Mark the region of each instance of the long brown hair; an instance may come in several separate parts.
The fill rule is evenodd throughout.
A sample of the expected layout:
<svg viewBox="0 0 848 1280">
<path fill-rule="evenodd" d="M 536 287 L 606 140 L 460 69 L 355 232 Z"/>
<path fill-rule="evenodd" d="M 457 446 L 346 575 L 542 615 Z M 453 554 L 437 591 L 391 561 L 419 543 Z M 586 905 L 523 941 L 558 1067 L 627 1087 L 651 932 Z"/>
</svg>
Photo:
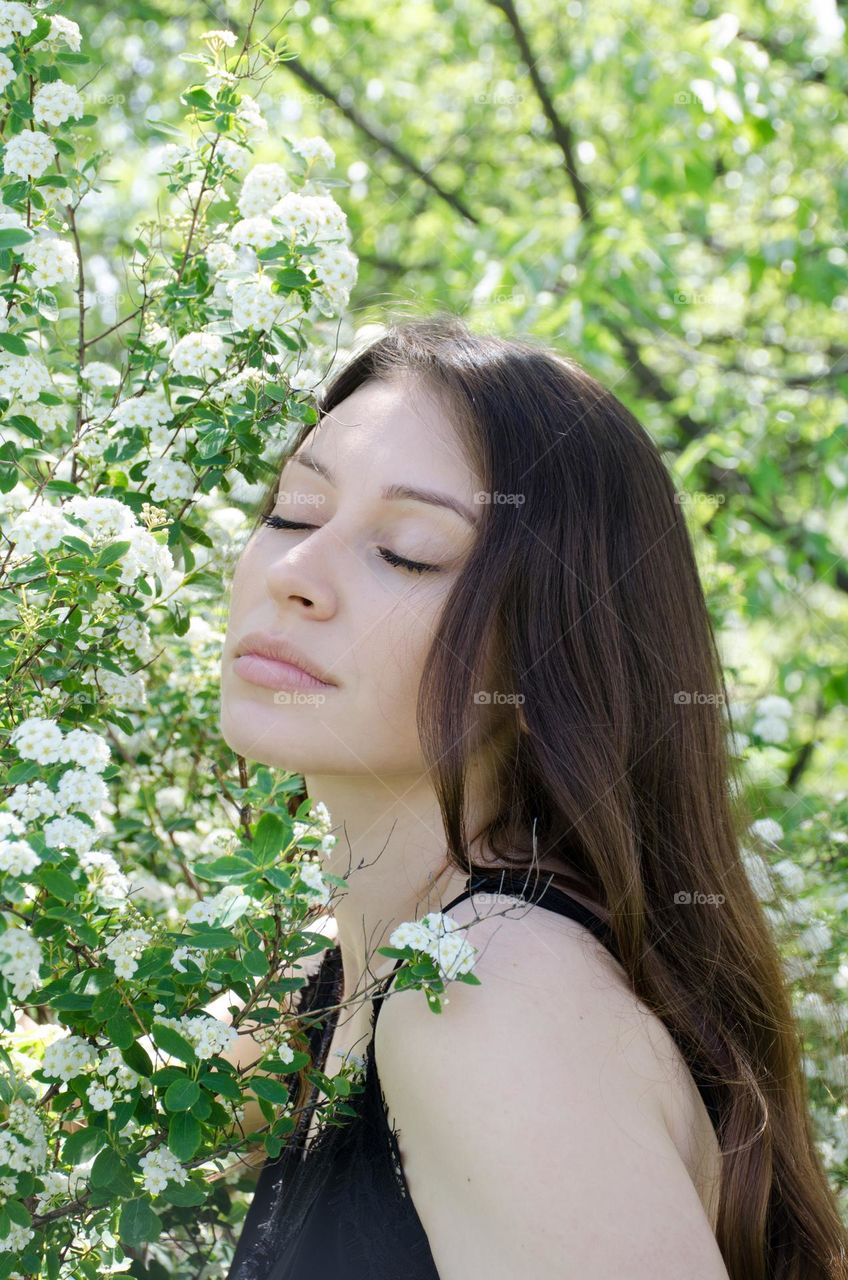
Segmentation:
<svg viewBox="0 0 848 1280">
<path fill-rule="evenodd" d="M 680 501 L 658 448 L 633 414 L 579 364 L 539 345 L 473 333 L 455 316 L 397 322 L 347 362 L 318 396 L 319 419 L 367 381 L 412 374 L 441 401 L 489 499 L 483 504 L 479 536 L 443 609 L 421 682 L 417 725 L 442 812 L 449 862 L 465 874 L 472 868 L 464 816 L 469 743 L 492 651 L 497 655 L 498 688 L 519 694 L 525 730 L 511 734 L 501 756 L 497 814 L 477 838 L 522 870 L 536 856 L 570 863 L 604 908 L 633 991 L 663 1020 L 689 1063 L 717 1097 L 722 1168 L 716 1235 L 731 1280 L 846 1280 L 848 1237 L 814 1141 L 796 1025 L 775 937 L 740 856 L 740 841 L 754 844 L 727 741 L 732 725 L 719 653 Z M 285 450 L 288 456 L 315 428 L 306 425 Z M 276 488 L 261 505 L 260 516 L 273 510 Z"/>
</svg>

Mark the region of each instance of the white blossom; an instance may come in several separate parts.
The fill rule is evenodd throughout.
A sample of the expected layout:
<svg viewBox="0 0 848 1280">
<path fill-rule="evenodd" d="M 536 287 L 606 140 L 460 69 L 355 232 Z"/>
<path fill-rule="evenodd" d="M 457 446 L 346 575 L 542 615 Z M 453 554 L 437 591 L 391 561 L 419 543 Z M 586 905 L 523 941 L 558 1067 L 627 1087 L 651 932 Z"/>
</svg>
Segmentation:
<svg viewBox="0 0 848 1280">
<path fill-rule="evenodd" d="M 220 49 L 227 46 L 231 48 L 235 45 L 237 37 L 232 31 L 225 29 L 212 29 L 201 33 L 200 38 L 209 44 L 212 49 Z"/>
<path fill-rule="evenodd" d="M 37 780 L 30 783 L 23 783 L 16 786 L 6 801 L 10 809 L 29 822 L 47 816 L 53 816 L 57 811 L 56 793 L 42 781 Z"/>
<path fill-rule="evenodd" d="M 67 1083 L 81 1074 L 90 1070 L 96 1060 L 96 1053 L 94 1047 L 86 1041 L 75 1035 L 70 1035 L 50 1043 L 45 1050 L 42 1068 L 44 1074 L 51 1078 L 59 1078 Z"/>
<path fill-rule="evenodd" d="M 70 814 L 50 820 L 44 825 L 43 832 L 45 843 L 51 848 L 70 848 L 79 854 L 87 851 L 92 847 L 96 834 L 94 828 L 82 820 Z"/>
<path fill-rule="evenodd" d="M 3 167 L 6 174 L 28 179 L 41 177 L 49 167 L 56 155 L 55 145 L 47 134 L 36 130 L 25 130 L 20 133 L 11 136 L 6 144 L 3 156 Z M 0 43 L 2 43 L 2 19 L 0 19 Z"/>
<path fill-rule="evenodd" d="M 429 912 L 418 921 L 404 922 L 393 931 L 389 939 L 389 945 L 400 948 L 407 947 L 422 951 L 435 961 L 443 978 L 452 979 L 460 974 L 470 972 L 475 962 L 477 950 L 468 940 L 460 936 L 461 925 L 443 912 Z"/>
<path fill-rule="evenodd" d="M 318 895 L 318 901 L 323 905 L 330 901 L 331 894 L 331 888 L 324 880 L 321 870 L 317 863 L 309 861 L 303 861 L 299 868 L 300 879 L 314 894 Z"/>
<path fill-rule="evenodd" d="M 317 160 L 323 161 L 330 168 L 334 167 L 336 158 L 332 148 L 321 136 L 312 136 L 292 143 L 292 149 L 311 163 Z"/>
<path fill-rule="evenodd" d="M 138 958 L 151 940 L 152 934 L 142 928 L 133 928 L 121 932 L 108 942 L 104 948 L 105 953 L 114 964 L 116 975 L 120 978 L 131 979 L 138 968 Z"/>
<path fill-rule="evenodd" d="M 159 502 L 174 499 L 187 499 L 192 497 L 196 484 L 196 479 L 189 464 L 175 460 L 169 456 L 149 459 L 145 467 L 145 478 L 153 500 Z"/>
<path fill-rule="evenodd" d="M 77 258 L 71 243 L 54 236 L 41 236 L 21 247 L 22 258 L 31 266 L 30 280 L 39 288 L 47 288 L 63 283 L 75 281 L 77 273 Z"/>
<path fill-rule="evenodd" d="M 271 219 L 263 214 L 258 214 L 238 220 L 229 231 L 229 240 L 232 245 L 239 248 L 247 247 L 258 250 L 270 247 L 283 238 Z"/>
<path fill-rule="evenodd" d="M 166 423 L 173 418 L 173 411 L 168 403 L 162 389 L 126 398 L 118 402 L 111 410 L 111 418 L 125 428 L 137 428 L 149 430 L 158 425 Z"/>
<path fill-rule="evenodd" d="M 14 356 L 4 351 L 0 357 L 0 397 L 11 400 L 16 397 L 28 405 L 37 399 L 41 392 L 50 389 L 50 376 L 46 366 L 36 357 L 28 356 Z"/>
<path fill-rule="evenodd" d="M 114 1097 L 113 1093 L 102 1085 L 96 1082 L 92 1082 L 88 1087 L 87 1091 L 87 1096 L 92 1109 L 108 1111 L 114 1105 Z"/>
<path fill-rule="evenodd" d="M 85 113 L 85 106 L 81 95 L 74 86 L 60 80 L 40 84 L 33 97 L 33 115 L 37 123 L 58 127 L 71 117 L 78 118 Z"/>
<path fill-rule="evenodd" d="M 17 73 L 15 72 L 13 63 L 5 53 L 0 53 L 0 91 L 5 90 L 8 85 L 15 79 Z"/>
<path fill-rule="evenodd" d="M 179 1019 L 159 1016 L 156 1022 L 175 1030 L 191 1044 L 199 1058 L 207 1059 L 222 1053 L 238 1035 L 237 1029 L 210 1015 L 182 1015 Z"/>
<path fill-rule="evenodd" d="M 73 52 L 79 52 L 81 45 L 81 32 L 77 23 L 61 15 L 50 15 L 50 30 L 44 39 L 44 43 L 57 43 L 61 39 Z"/>
<path fill-rule="evenodd" d="M 21 840 L 12 840 L 0 839 L 0 871 L 16 876 L 30 875 L 40 863 L 40 857 L 28 842 Z"/>
<path fill-rule="evenodd" d="M 750 828 L 752 832 L 765 841 L 773 845 L 777 845 L 783 838 L 784 834 L 783 830 L 779 822 L 771 818 L 757 819 L 752 823 Z"/>
<path fill-rule="evenodd" d="M 236 253 L 230 245 L 223 241 L 212 242 L 206 249 L 205 256 L 210 269 L 214 273 L 232 268 L 236 262 Z"/>
<path fill-rule="evenodd" d="M 290 188 L 289 178 L 284 168 L 277 163 L 264 163 L 253 166 L 245 176 L 238 200 L 238 208 L 244 218 L 251 218 L 268 212 L 271 208 Z"/>
<path fill-rule="evenodd" d="M 0 1163 L 19 1172 L 39 1172 L 46 1163 L 48 1155 L 48 1144 L 43 1124 L 34 1106 L 21 1099 L 15 1099 L 10 1102 L 5 1126 L 0 1132 Z"/>
<path fill-rule="evenodd" d="M 270 276 L 260 275 L 250 279 L 228 281 L 227 292 L 231 300 L 233 326 L 238 330 L 253 328 L 268 331 L 275 325 L 282 325 L 296 318 L 303 310 L 302 302 L 296 294 L 288 295 L 273 292 Z"/>
<path fill-rule="evenodd" d="M 218 335 L 201 332 L 192 332 L 181 338 L 175 345 L 169 355 L 169 361 L 178 374 L 187 375 L 200 375 L 214 369 L 221 369 L 225 362 L 225 349 L 223 341 Z"/>
<path fill-rule="evenodd" d="M 105 850 L 91 849 L 78 854 L 80 865 L 88 879 L 89 890 L 93 892 L 99 903 L 107 908 L 125 909 L 130 891 L 130 882 L 120 869 L 114 857 Z"/>
<path fill-rule="evenodd" d="M 25 759 L 31 759 L 40 764 L 51 764 L 59 762 L 62 758 L 62 730 L 57 722 L 36 717 L 32 717 L 22 722 L 13 729 L 10 739 L 20 756 Z"/>
<path fill-rule="evenodd" d="M 168 1147 L 162 1145 L 140 1157 L 140 1165 L 145 1189 L 151 1194 L 156 1195 L 164 1191 L 169 1181 L 174 1181 L 182 1185 L 187 1181 L 187 1171 Z"/>
<path fill-rule="evenodd" d="M 25 926 L 15 926 L 8 929 L 0 935 L 0 973 L 9 984 L 16 1000 L 23 1001 L 40 985 L 39 970 L 43 962 L 43 953 L 40 943 L 29 932 Z"/>
<path fill-rule="evenodd" d="M 117 386 L 121 383 L 121 372 L 110 364 L 99 361 L 93 361 L 81 368 L 80 375 L 92 389 L 99 390 Z"/>
<path fill-rule="evenodd" d="M 81 810 L 91 815 L 104 807 L 108 800 L 108 789 L 98 772 L 90 769 L 80 769 L 72 768 L 62 775 L 56 790 L 57 803 L 65 810 Z"/>
<path fill-rule="evenodd" d="M 35 27 L 35 21 L 27 6 L 17 0 L 0 0 L 0 46 L 6 47 L 13 42 L 15 35 L 29 35 Z"/>
</svg>

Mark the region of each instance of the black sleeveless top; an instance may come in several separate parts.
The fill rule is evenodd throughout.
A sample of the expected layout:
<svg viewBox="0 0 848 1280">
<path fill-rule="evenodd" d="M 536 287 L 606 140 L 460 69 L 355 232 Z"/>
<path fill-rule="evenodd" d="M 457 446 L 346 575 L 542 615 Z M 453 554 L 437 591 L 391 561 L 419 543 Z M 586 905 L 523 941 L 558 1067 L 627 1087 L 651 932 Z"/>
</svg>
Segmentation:
<svg viewBox="0 0 848 1280">
<path fill-rule="evenodd" d="M 427 1236 L 406 1186 L 397 1139 L 399 1131 L 390 1127 L 374 1054 L 376 1019 L 390 983 L 403 960 L 399 960 L 373 995 L 372 1032 L 365 1054 L 364 1090 L 348 1099 L 357 1115 L 318 1130 L 302 1160 L 314 1095 L 280 1155 L 263 1166 L 226 1280 L 439 1280 Z M 446 911 L 479 890 L 527 899 L 585 925 L 617 957 L 617 949 L 609 927 L 586 907 L 548 881 L 533 895 L 528 890 L 528 876 L 520 871 L 500 871 L 470 875 L 463 891 L 441 910 Z M 317 973 L 301 989 L 299 1014 L 338 1003 L 342 977 L 340 947 L 330 946 Z M 323 1072 L 337 1013 L 307 1031 L 314 1066 Z M 696 1067 L 690 1069 L 716 1129 L 720 1117 L 715 1089 L 699 1079 Z"/>
</svg>

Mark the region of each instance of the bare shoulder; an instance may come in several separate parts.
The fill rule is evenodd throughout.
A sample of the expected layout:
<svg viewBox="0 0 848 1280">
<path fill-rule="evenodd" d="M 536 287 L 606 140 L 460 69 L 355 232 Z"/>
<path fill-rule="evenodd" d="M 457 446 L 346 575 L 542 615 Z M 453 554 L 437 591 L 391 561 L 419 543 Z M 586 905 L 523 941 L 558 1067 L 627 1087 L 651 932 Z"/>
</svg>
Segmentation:
<svg viewBox="0 0 848 1280">
<path fill-rule="evenodd" d="M 539 1279 L 615 1274 L 663 1279 L 685 1273 L 693 1280 L 727 1280 L 693 1169 L 701 1159 L 703 1104 L 674 1042 L 660 1020 L 633 995 L 622 967 L 592 933 L 578 922 L 511 897 L 476 894 L 450 911 L 478 952 L 474 970 L 482 985 L 451 982 L 442 1014 L 433 1015 L 420 991 L 391 991 L 378 1020 L 374 1051 L 391 1120 L 398 1128 L 404 1171 L 443 1280 L 481 1274 L 501 1280 L 529 1269 Z"/>
</svg>

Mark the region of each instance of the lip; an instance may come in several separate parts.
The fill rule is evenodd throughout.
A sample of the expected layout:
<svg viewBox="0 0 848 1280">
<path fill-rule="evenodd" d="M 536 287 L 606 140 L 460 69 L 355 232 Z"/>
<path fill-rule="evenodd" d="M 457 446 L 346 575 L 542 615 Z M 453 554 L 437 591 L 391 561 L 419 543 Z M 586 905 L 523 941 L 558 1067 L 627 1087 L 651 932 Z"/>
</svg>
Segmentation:
<svg viewBox="0 0 848 1280">
<path fill-rule="evenodd" d="M 266 632 L 256 631 L 247 634 L 239 641 L 234 662 L 234 668 L 238 674 L 240 665 L 246 677 L 250 673 L 263 675 L 269 679 L 296 681 L 303 687 L 334 687 L 338 684 L 331 676 L 310 660 L 295 646 L 285 639 Z M 263 659 L 265 662 L 239 662 L 243 659 Z M 264 677 L 260 683 L 267 683 Z"/>
</svg>

